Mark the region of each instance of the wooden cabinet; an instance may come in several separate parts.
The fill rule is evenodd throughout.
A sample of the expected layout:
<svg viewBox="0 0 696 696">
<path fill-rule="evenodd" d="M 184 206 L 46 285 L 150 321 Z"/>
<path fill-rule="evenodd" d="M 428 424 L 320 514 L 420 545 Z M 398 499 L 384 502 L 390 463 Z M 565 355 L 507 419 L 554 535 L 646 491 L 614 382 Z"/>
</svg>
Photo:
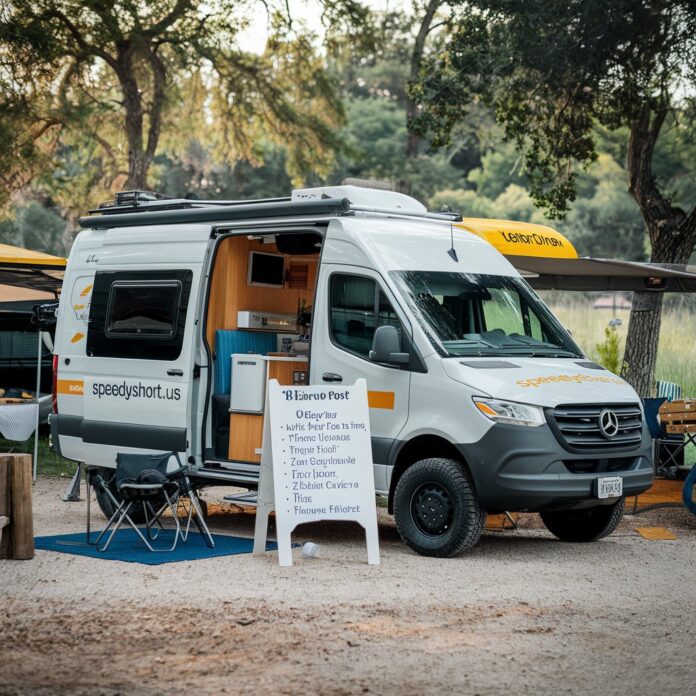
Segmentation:
<svg viewBox="0 0 696 696">
<path fill-rule="evenodd" d="M 276 379 L 282 385 L 293 385 L 293 376 L 295 372 L 302 372 L 306 376 L 308 373 L 308 361 L 292 360 L 278 360 L 268 359 L 267 380 Z"/>
<path fill-rule="evenodd" d="M 256 453 L 256 449 L 261 447 L 263 422 L 263 415 L 252 414 L 230 413 L 230 435 L 228 456 L 230 460 L 245 462 L 260 462 L 261 456 Z"/>
<path fill-rule="evenodd" d="M 262 447 L 263 414 L 230 413 L 230 430 L 228 456 L 231 461 L 250 462 L 260 462 L 261 456 L 255 452 Z M 282 385 L 292 385 L 294 372 L 302 372 L 307 377 L 309 364 L 307 360 L 290 360 L 283 358 L 266 357 L 267 365 L 266 380 L 275 379 Z"/>
</svg>

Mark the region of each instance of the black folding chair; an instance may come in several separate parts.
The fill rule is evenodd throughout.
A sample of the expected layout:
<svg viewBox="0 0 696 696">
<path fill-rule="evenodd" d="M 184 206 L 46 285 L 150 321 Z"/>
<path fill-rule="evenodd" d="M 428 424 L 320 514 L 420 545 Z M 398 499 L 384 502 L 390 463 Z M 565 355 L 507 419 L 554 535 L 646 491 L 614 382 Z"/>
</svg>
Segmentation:
<svg viewBox="0 0 696 696">
<path fill-rule="evenodd" d="M 150 455 L 119 453 L 116 461 L 115 486 L 121 497 L 120 503 L 112 492 L 109 485 L 99 473 L 91 471 L 88 477 L 88 484 L 99 488 L 113 503 L 115 511 L 95 542 L 99 551 L 106 551 L 117 531 L 125 521 L 132 527 L 150 551 L 154 552 L 175 550 L 178 540 L 187 541 L 192 519 L 209 546 L 214 548 L 214 542 L 205 522 L 198 498 L 187 475 L 188 467 L 182 466 L 177 453 Z M 175 526 L 174 540 L 170 548 L 155 548 L 150 542 L 154 541 L 163 527 L 161 518 L 168 509 L 171 513 Z M 129 513 L 139 503 L 142 507 L 145 529 L 145 536 L 134 522 Z M 186 528 L 182 530 L 178 514 L 179 506 L 188 501 Z M 175 457 L 178 467 L 175 471 L 167 472 L 170 457 Z M 90 512 L 88 491 L 87 527 L 88 543 L 90 534 Z M 103 547 L 98 545 L 110 528 L 111 532 Z"/>
</svg>

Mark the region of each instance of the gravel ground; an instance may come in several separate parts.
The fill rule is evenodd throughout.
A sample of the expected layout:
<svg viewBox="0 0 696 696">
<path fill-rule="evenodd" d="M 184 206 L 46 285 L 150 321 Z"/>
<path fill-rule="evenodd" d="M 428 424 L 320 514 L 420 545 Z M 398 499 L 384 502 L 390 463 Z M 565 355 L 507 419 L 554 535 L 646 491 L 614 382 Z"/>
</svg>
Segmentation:
<svg viewBox="0 0 696 696">
<path fill-rule="evenodd" d="M 320 543 L 321 557 L 304 560 L 296 550 L 294 568 L 280 568 L 273 552 L 261 558 L 244 555 L 154 566 L 111 562 L 38 550 L 34 561 L 0 561 L 0 694 L 155 694 L 192 689 L 203 695 L 247 690 L 285 694 L 426 693 L 551 693 L 654 694 L 667 689 L 687 694 L 696 682 L 694 610 L 696 603 L 696 517 L 681 509 L 667 509 L 625 518 L 616 534 L 594 545 L 573 545 L 555 541 L 532 515 L 522 516 L 518 531 L 486 533 L 475 550 L 457 559 L 437 560 L 418 557 L 401 544 L 391 519 L 380 509 L 381 566 L 367 566 L 361 529 L 355 525 L 319 524 L 300 527 L 294 539 Z M 84 503 L 63 504 L 60 499 L 66 480 L 40 479 L 34 490 L 35 534 L 81 531 L 84 527 Z M 210 505 L 212 531 L 252 536 L 253 515 L 238 509 Z M 664 525 L 678 536 L 677 541 L 645 541 L 634 532 L 636 526 Z M 206 494 L 210 502 L 220 499 L 219 489 Z"/>
</svg>

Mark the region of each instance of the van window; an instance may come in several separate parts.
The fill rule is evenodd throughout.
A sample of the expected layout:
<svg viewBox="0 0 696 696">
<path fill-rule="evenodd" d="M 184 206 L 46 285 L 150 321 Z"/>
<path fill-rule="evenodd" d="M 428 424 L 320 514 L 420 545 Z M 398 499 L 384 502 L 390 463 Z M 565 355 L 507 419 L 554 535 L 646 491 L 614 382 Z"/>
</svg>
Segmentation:
<svg viewBox="0 0 696 696">
<path fill-rule="evenodd" d="M 445 357 L 480 356 L 582 357 L 583 353 L 523 279 L 515 277 L 453 272 L 409 271 L 392 271 L 391 275 L 409 306 L 436 349 Z"/>
<path fill-rule="evenodd" d="M 108 336 L 127 336 L 135 339 L 158 338 L 165 339 L 170 338 L 176 333 L 181 285 L 180 281 L 159 283 L 147 282 L 136 283 L 121 281 L 113 283 L 109 297 L 106 331 Z"/>
<path fill-rule="evenodd" d="M 401 337 L 402 331 L 401 323 L 390 302 L 374 280 L 367 277 L 342 274 L 333 274 L 330 283 L 330 315 L 331 337 L 336 344 L 367 359 L 372 346 L 375 327 L 387 324 L 395 326 Z"/>
<path fill-rule="evenodd" d="M 183 343 L 185 324 L 193 273 L 189 270 L 137 271 L 96 272 L 91 303 L 86 347 L 88 356 L 157 360 L 175 360 L 179 357 Z"/>
</svg>

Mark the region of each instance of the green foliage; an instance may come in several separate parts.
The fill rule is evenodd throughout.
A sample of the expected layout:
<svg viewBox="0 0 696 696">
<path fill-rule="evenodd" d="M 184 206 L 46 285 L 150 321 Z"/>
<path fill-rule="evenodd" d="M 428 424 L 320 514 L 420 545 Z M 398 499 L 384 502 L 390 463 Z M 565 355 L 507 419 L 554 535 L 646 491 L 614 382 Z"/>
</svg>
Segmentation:
<svg viewBox="0 0 696 696">
<path fill-rule="evenodd" d="M 620 339 L 617 331 L 615 325 L 608 325 L 604 331 L 604 341 L 595 345 L 596 350 L 600 364 L 614 374 L 620 374 L 621 370 L 620 345 Z"/>
<path fill-rule="evenodd" d="M 441 145 L 448 142 L 453 125 L 462 119 L 469 105 L 481 99 L 490 106 L 506 135 L 524 155 L 525 169 L 532 198 L 555 216 L 564 216 L 576 194 L 577 165 L 586 167 L 597 159 L 597 142 L 593 130 L 598 122 L 611 129 L 632 125 L 645 109 L 656 114 L 672 105 L 681 80 L 693 77 L 696 66 L 696 6 L 689 0 L 660 0 L 642 4 L 629 0 L 590 0 L 581 4 L 555 0 L 482 0 L 458 4 L 453 30 L 443 50 L 430 57 L 411 93 L 425 108 L 415 128 Z"/>
<path fill-rule="evenodd" d="M 464 217 L 481 218 L 489 218 L 494 217 L 492 201 L 484 196 L 479 196 L 475 191 L 463 189 L 446 189 L 437 193 L 429 200 L 429 208 L 435 211 L 448 210 L 461 213 Z"/>
<path fill-rule="evenodd" d="M 64 243 L 65 222 L 56 214 L 36 201 L 29 201 L 28 203 L 17 207 L 14 212 L 14 218 L 0 222 L 0 242 L 47 253 L 63 255 L 68 253 L 69 249 Z"/>
<path fill-rule="evenodd" d="M 332 164 L 343 107 L 312 36 L 290 20 L 289 5 L 281 0 L 256 1 L 250 0 L 153 0 L 145 4 L 132 0 L 103 3 L 74 0 L 29 0 L 5 5 L 0 12 L 0 204 L 46 170 L 59 168 L 61 156 L 69 151 L 84 163 L 82 185 L 92 193 L 113 187 L 146 187 L 150 165 L 163 142 L 174 155 L 186 148 L 190 134 L 215 151 L 219 161 L 256 160 L 259 139 L 285 145 L 287 172 L 298 182 L 311 170 L 326 175 Z M 237 46 L 238 34 L 246 25 L 250 11 L 268 11 L 272 30 L 264 53 L 243 53 Z M 353 0 L 326 0 L 324 14 L 335 36 L 341 26 L 346 32 L 368 15 L 361 5 Z M 61 193 L 60 177 L 50 180 Z"/>
<path fill-rule="evenodd" d="M 557 224 L 557 228 L 571 240 L 580 254 L 604 258 L 620 258 L 632 260 L 645 260 L 644 239 L 645 224 L 638 207 L 625 188 L 626 172 L 609 154 L 602 153 L 598 157 L 597 162 L 578 180 L 583 182 L 586 195 L 578 197 L 564 221 Z"/>
</svg>

